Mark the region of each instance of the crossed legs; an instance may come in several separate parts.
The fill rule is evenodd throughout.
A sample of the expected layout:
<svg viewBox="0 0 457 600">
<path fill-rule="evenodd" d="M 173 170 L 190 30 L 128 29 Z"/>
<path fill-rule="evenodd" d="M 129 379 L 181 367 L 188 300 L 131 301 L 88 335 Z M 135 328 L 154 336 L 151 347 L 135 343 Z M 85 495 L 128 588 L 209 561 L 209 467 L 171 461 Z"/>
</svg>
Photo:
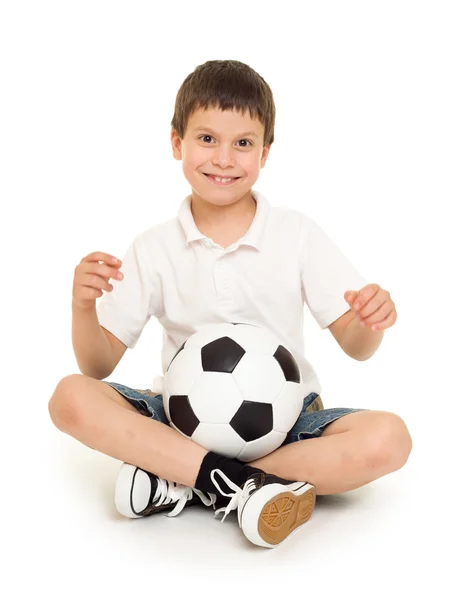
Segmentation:
<svg viewBox="0 0 457 600">
<path fill-rule="evenodd" d="M 134 465 L 170 481 L 194 487 L 201 463 L 207 451 L 196 443 L 186 438 L 167 425 L 143 416 L 119 393 L 106 383 L 79 374 L 66 376 L 58 384 L 49 402 L 50 416 L 56 427 L 88 446 L 115 458 Z M 311 482 L 315 487 L 318 495 L 339 493 L 355 489 L 398 469 L 405 464 L 412 448 L 411 438 L 403 419 L 394 413 L 368 410 L 346 415 L 328 425 L 320 437 L 291 443 L 250 464 L 265 471 L 290 480 Z"/>
</svg>

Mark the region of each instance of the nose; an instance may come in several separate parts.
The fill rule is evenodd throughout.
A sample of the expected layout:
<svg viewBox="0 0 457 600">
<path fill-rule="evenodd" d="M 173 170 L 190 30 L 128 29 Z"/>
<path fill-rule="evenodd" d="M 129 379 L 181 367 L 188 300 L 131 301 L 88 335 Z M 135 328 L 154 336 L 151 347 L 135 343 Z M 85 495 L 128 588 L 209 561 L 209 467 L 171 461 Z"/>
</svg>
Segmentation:
<svg viewBox="0 0 457 600">
<path fill-rule="evenodd" d="M 224 168 L 230 167 L 235 165 L 234 153 L 233 152 L 229 145 L 221 145 L 218 150 L 215 150 L 212 160 L 213 165 L 218 165 Z"/>
</svg>

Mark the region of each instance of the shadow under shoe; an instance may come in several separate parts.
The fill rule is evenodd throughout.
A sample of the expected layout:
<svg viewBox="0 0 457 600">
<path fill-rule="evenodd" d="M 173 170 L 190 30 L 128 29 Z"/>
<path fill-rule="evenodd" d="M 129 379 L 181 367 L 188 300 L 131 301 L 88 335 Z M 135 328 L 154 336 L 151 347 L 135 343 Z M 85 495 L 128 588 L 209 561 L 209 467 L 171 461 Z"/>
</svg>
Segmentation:
<svg viewBox="0 0 457 600">
<path fill-rule="evenodd" d="M 162 511 L 169 510 L 168 516 L 173 517 L 180 513 L 184 507 L 199 503 L 214 507 L 216 499 L 214 494 L 206 493 L 196 489 L 166 480 L 128 463 L 122 463 L 116 480 L 115 493 L 115 506 L 119 513 L 129 518 L 138 518 L 148 516 Z"/>
</svg>

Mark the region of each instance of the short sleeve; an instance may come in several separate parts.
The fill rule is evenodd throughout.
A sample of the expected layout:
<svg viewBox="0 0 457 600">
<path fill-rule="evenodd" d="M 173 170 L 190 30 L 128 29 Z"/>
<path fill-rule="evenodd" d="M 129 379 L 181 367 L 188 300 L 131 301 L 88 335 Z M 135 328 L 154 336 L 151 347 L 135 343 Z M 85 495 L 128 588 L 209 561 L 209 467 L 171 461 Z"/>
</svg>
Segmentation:
<svg viewBox="0 0 457 600">
<path fill-rule="evenodd" d="M 110 292 L 104 291 L 104 295 L 100 298 L 96 309 L 100 325 L 107 329 L 129 348 L 133 350 L 145 326 L 152 315 L 158 316 L 160 309 L 159 292 L 149 258 L 145 253 L 140 236 L 137 236 L 128 248 L 122 259 L 122 264 L 120 269 L 124 276 L 122 280 L 109 279 L 114 289 Z"/>
<path fill-rule="evenodd" d="M 344 297 L 344 293 L 349 290 L 358 290 L 365 286 L 369 283 L 358 271 L 322 228 L 311 218 L 305 217 L 302 222 L 299 245 L 300 268 L 303 299 L 306 303 L 312 315 L 322 329 L 327 327 L 341 316 L 348 311 L 350 307 Z"/>
</svg>

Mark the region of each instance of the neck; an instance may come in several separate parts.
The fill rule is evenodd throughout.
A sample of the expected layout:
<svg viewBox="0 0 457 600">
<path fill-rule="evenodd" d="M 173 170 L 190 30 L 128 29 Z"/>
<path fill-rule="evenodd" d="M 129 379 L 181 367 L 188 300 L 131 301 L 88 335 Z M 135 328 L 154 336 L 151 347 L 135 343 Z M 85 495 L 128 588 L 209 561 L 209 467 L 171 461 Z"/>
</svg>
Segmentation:
<svg viewBox="0 0 457 600">
<path fill-rule="evenodd" d="M 250 192 L 244 196 L 244 197 L 233 203 L 225 205 L 217 205 L 207 202 L 201 197 L 192 194 L 191 205 L 191 209 L 194 220 L 198 228 L 215 229 L 229 227 L 242 227 L 247 223 L 251 223 L 254 217 L 256 210 L 256 202 Z"/>
</svg>

